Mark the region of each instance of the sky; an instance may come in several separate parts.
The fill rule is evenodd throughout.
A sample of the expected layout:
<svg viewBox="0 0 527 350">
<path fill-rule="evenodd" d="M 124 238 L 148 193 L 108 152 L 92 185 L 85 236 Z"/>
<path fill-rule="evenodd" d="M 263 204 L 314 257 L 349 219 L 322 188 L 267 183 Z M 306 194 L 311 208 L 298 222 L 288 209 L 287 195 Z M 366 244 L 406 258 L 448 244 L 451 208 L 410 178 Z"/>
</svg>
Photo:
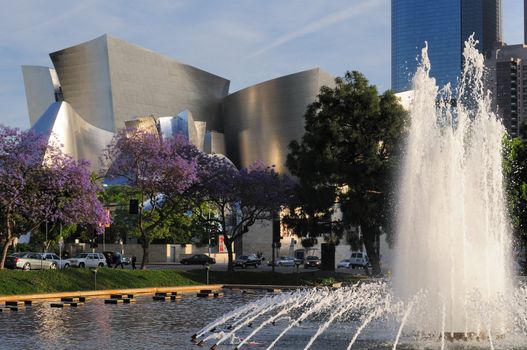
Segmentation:
<svg viewBox="0 0 527 350">
<path fill-rule="evenodd" d="M 63 0 L 0 0 L 0 105 L 2 109 L 0 124 L 24 129 L 30 127 L 21 70 L 21 65 L 40 65 L 52 67 L 49 53 L 90 40 L 106 33 L 231 80 L 231 92 L 266 80 L 312 68 L 319 67 L 335 76 L 341 76 L 348 70 L 359 70 L 382 91 L 390 88 L 390 0 L 190 0 L 85 0 L 81 1 Z M 523 42 L 523 0 L 503 0 L 503 29 L 505 43 L 514 44 Z"/>
</svg>

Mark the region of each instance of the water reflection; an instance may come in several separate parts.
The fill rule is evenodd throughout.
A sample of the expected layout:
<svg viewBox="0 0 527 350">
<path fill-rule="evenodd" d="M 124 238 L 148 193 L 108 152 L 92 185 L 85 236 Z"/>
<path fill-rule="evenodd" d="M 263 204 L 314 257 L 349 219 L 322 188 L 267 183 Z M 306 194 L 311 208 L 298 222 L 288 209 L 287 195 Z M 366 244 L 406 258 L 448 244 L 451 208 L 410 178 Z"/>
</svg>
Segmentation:
<svg viewBox="0 0 527 350">
<path fill-rule="evenodd" d="M 258 295 L 246 295 L 238 293 L 227 293 L 224 298 L 214 299 L 204 299 L 189 295 L 176 302 L 155 302 L 149 297 L 139 297 L 136 304 L 122 305 L 105 305 L 102 299 L 89 300 L 85 306 L 77 308 L 54 309 L 48 303 L 38 303 L 24 311 L 7 314 L 0 314 L 0 349 L 154 349 L 198 349 L 189 342 L 191 334 L 212 320 L 229 311 L 259 297 Z"/>
</svg>

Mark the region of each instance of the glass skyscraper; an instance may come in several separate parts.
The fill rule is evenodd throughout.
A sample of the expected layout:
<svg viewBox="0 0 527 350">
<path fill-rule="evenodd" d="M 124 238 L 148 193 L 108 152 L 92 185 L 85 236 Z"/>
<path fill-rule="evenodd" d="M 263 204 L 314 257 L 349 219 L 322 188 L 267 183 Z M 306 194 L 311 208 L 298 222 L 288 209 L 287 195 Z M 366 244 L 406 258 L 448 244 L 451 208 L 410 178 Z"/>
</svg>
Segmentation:
<svg viewBox="0 0 527 350">
<path fill-rule="evenodd" d="M 501 0 L 391 0 L 392 30 L 392 60 L 391 64 L 392 84 L 392 89 L 399 92 L 411 89 L 411 78 L 416 69 L 421 50 L 427 41 L 429 56 L 432 64 L 431 75 L 436 78 L 438 85 L 442 86 L 449 82 L 455 87 L 461 71 L 463 46 L 466 39 L 473 33 L 479 42 L 479 50 L 489 55 L 495 42 L 501 41 Z"/>
</svg>

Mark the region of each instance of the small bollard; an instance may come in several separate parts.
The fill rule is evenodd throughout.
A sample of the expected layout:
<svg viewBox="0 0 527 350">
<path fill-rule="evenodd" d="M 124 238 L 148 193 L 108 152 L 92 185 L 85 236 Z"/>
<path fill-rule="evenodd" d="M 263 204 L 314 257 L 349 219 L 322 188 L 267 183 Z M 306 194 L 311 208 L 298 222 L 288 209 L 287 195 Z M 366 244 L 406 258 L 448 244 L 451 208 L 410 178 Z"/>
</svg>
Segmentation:
<svg viewBox="0 0 527 350">
<path fill-rule="evenodd" d="M 97 290 L 97 268 L 90 270 L 93 272 L 94 276 L 94 290 Z"/>
</svg>

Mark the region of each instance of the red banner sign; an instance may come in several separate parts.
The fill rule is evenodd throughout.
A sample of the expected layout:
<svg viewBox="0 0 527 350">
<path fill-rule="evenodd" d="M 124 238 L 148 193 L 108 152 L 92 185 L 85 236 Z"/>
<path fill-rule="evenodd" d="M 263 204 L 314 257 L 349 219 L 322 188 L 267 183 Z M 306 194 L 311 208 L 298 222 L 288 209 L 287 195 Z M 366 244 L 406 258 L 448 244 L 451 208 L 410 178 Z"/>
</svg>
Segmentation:
<svg viewBox="0 0 527 350">
<path fill-rule="evenodd" d="M 224 242 L 224 237 L 223 235 L 219 235 L 218 238 L 218 252 L 220 253 L 224 253 L 226 252 L 226 248 Z"/>
</svg>

